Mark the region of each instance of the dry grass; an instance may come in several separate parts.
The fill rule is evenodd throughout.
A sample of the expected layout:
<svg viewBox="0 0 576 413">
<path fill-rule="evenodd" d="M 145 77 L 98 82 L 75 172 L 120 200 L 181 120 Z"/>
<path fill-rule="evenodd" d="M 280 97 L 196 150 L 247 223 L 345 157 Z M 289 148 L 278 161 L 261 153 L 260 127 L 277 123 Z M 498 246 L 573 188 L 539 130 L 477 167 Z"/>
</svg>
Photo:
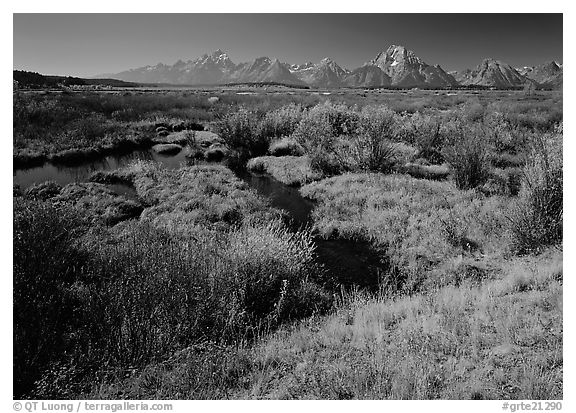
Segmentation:
<svg viewBox="0 0 576 413">
<path fill-rule="evenodd" d="M 275 156 L 300 156 L 304 155 L 304 150 L 300 144 L 293 138 L 284 137 L 279 139 L 272 142 L 268 151 L 270 155 Z"/>
<path fill-rule="evenodd" d="M 562 346 L 562 253 L 551 249 L 543 255 L 514 260 L 502 265 L 501 278 L 478 286 L 468 283 L 459 287 L 449 286 L 421 295 L 398 297 L 371 297 L 358 293 L 348 294 L 332 315 L 311 318 L 263 338 L 255 346 L 191 348 L 174 356 L 168 363 L 150 365 L 140 374 L 111 386 L 98 388 L 90 397 L 111 398 L 126 395 L 136 398 L 328 399 L 559 399 L 563 397 L 562 374 L 563 369 Z M 198 364 L 198 354 L 205 362 Z"/>
<path fill-rule="evenodd" d="M 319 321 L 312 320 L 307 324 L 275 336 L 255 349 L 256 364 L 269 367 L 254 374 L 249 389 L 237 396 L 253 398 L 400 399 L 562 399 L 562 253 L 550 252 L 544 256 L 510 262 L 505 268 L 502 278 L 477 288 L 471 285 L 448 287 L 423 295 L 393 299 L 353 296 L 333 315 Z"/>
<path fill-rule="evenodd" d="M 475 269 L 483 262 L 490 262 L 491 258 L 506 255 L 510 234 L 505 230 L 507 223 L 505 216 L 509 201 L 502 197 L 487 198 L 473 191 L 459 191 L 453 182 L 439 182 L 417 179 L 404 175 L 360 174 L 346 174 L 306 185 L 301 190 L 302 194 L 319 202 L 313 213 L 315 229 L 323 236 L 367 240 L 385 252 L 392 269 L 387 282 L 395 288 L 401 288 L 406 291 L 423 290 L 448 283 L 456 283 L 476 272 L 486 273 L 490 277 L 491 270 Z"/>
</svg>

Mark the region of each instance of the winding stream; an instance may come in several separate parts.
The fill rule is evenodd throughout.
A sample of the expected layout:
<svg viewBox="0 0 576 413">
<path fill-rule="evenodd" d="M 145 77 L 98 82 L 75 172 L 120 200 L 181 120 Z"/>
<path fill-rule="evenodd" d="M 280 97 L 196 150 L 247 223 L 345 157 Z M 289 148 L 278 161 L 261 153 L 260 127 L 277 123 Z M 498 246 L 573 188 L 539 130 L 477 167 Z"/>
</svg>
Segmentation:
<svg viewBox="0 0 576 413">
<path fill-rule="evenodd" d="M 316 251 L 319 263 L 327 270 L 328 278 L 334 287 L 356 285 L 362 288 L 377 289 L 379 278 L 386 270 L 386 265 L 381 262 L 381 255 L 366 242 L 338 239 L 325 239 L 315 235 Z M 101 170 L 114 170 L 127 165 L 134 160 L 153 160 L 171 169 L 179 167 L 183 164 L 194 164 L 194 161 L 185 157 L 189 149 L 185 147 L 181 152 L 175 155 L 161 155 L 150 149 L 136 151 L 126 154 L 111 156 L 70 166 L 55 165 L 48 162 L 42 165 L 31 168 L 13 170 L 13 182 L 24 189 L 34 184 L 50 180 L 54 181 L 63 186 L 73 182 L 85 182 L 94 171 Z M 290 226 L 292 230 L 313 226 L 312 212 L 314 208 L 314 202 L 301 196 L 298 188 L 290 187 L 281 183 L 268 175 L 254 174 L 246 172 L 236 174 L 253 189 L 268 200 L 272 206 L 286 211 L 292 220 Z M 111 189 L 122 195 L 135 196 L 134 188 L 124 185 L 110 185 Z"/>
</svg>

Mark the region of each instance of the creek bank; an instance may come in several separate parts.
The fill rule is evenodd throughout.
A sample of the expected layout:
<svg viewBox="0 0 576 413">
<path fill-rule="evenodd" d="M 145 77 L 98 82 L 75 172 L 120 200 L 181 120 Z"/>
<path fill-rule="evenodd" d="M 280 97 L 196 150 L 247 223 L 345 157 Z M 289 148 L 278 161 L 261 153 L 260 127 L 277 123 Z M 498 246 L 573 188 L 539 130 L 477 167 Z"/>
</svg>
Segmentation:
<svg viewBox="0 0 576 413">
<path fill-rule="evenodd" d="M 376 250 L 369 241 L 341 238 L 335 233 L 328 237 L 320 234 L 315 230 L 312 213 L 317 202 L 302 196 L 298 188 L 286 185 L 267 174 L 256 174 L 249 172 L 236 174 L 258 193 L 267 199 L 273 207 L 286 211 L 290 219 L 289 225 L 292 231 L 307 229 L 313 231 L 313 240 L 316 246 L 315 253 L 318 261 L 323 267 L 326 272 L 328 286 L 335 291 L 341 286 L 346 287 L 356 286 L 374 291 L 378 289 L 382 278 L 389 272 L 389 265 L 383 251 Z"/>
<path fill-rule="evenodd" d="M 127 201 L 142 202 L 134 187 L 134 177 L 128 166 L 135 160 L 153 161 L 170 170 L 177 169 L 183 164 L 194 164 L 198 161 L 190 159 L 191 148 L 186 147 L 176 155 L 161 155 L 151 150 L 134 152 L 117 158 L 108 158 L 102 163 L 89 163 L 73 166 L 57 167 L 48 163 L 35 170 L 36 174 L 26 177 L 34 183 L 53 180 L 61 187 L 72 184 L 66 192 L 66 198 L 70 198 L 77 204 L 94 208 L 98 216 L 103 217 L 109 224 L 120 221 L 113 217 L 118 216 L 122 219 L 139 216 L 139 206 L 117 202 L 120 195 Z M 382 253 L 376 250 L 367 242 L 349 239 L 340 239 L 335 233 L 330 237 L 314 234 L 313 239 L 316 246 L 316 258 L 326 271 L 328 284 L 337 289 L 338 285 L 349 286 L 355 285 L 372 289 L 377 289 L 380 277 L 387 271 L 387 264 L 382 261 Z M 302 196 L 297 187 L 287 185 L 267 174 L 260 174 L 243 171 L 235 175 L 268 201 L 272 207 L 284 212 L 287 217 L 285 221 L 293 232 L 304 229 L 311 230 L 314 226 L 312 212 L 316 203 Z M 20 185 L 24 191 L 32 183 L 17 176 L 14 183 Z M 234 220 L 235 214 L 233 210 L 222 212 L 227 220 Z M 284 157 L 277 159 L 302 161 L 302 157 Z M 52 192 L 52 186 L 47 186 L 43 192 Z M 105 198 L 105 202 L 98 202 L 99 195 Z M 91 181 L 88 183 L 76 183 L 79 181 Z M 210 148 L 214 143 L 203 145 Z"/>
<path fill-rule="evenodd" d="M 323 178 L 323 174 L 312 169 L 309 156 L 294 156 L 288 155 L 286 156 L 265 156 L 253 158 L 248 161 L 247 166 L 248 171 L 259 174 L 266 173 L 285 185 L 294 186 L 301 186 L 306 184 Z"/>
<path fill-rule="evenodd" d="M 108 156 L 125 154 L 137 150 L 148 149 L 157 144 L 173 144 L 186 145 L 192 134 L 204 137 L 215 135 L 211 132 L 205 131 L 204 126 L 193 122 L 184 122 L 169 124 L 160 122 L 154 125 L 156 132 L 145 131 L 141 133 L 129 135 L 111 142 L 101 142 L 88 147 L 76 148 L 68 148 L 63 150 L 51 152 L 46 148 L 40 149 L 23 148 L 14 150 L 13 157 L 13 168 L 29 168 L 42 165 L 47 162 L 57 165 L 73 165 Z"/>
<path fill-rule="evenodd" d="M 24 192 L 14 195 L 42 201 L 48 201 L 56 205 L 64 203 L 72 205 L 85 212 L 94 222 L 98 221 L 108 225 L 114 225 L 122 221 L 139 217 L 145 207 L 138 197 L 129 190 L 120 190 L 115 186 L 108 186 L 103 184 L 90 182 L 86 183 L 72 183 L 63 187 L 52 181 L 46 181 L 29 187 Z"/>
<path fill-rule="evenodd" d="M 169 155 L 176 154 L 182 150 L 182 146 L 181 146 L 177 144 L 169 143 L 167 144 L 157 144 L 152 147 L 153 148 L 151 149 L 160 154 L 164 154 Z"/>
</svg>

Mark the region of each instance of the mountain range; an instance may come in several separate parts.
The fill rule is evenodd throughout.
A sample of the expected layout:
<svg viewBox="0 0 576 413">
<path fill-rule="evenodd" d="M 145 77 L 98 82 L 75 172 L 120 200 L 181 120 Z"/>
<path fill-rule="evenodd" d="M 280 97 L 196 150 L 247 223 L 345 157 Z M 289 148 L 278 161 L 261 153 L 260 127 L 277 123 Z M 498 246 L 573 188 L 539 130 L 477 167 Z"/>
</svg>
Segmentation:
<svg viewBox="0 0 576 413">
<path fill-rule="evenodd" d="M 358 87 L 440 88 L 471 87 L 518 88 L 529 82 L 541 87 L 561 89 L 563 81 L 563 67 L 554 61 L 533 67 L 515 68 L 504 62 L 492 59 L 484 59 L 475 69 L 468 69 L 458 72 L 447 72 L 439 65 L 431 65 L 423 61 L 412 51 L 402 46 L 393 45 L 354 70 L 348 70 L 341 67 L 330 58 L 325 58 L 317 63 L 291 64 L 267 57 L 260 57 L 250 62 L 234 64 L 225 52 L 218 50 L 210 54 L 205 54 L 197 59 L 185 61 L 179 60 L 172 65 L 158 64 L 154 66 L 146 66 L 113 74 L 109 73 L 96 76 L 94 78 L 113 78 L 129 82 L 146 83 L 158 83 L 194 85 L 209 85 L 233 83 L 258 83 L 271 82 L 297 86 L 308 86 L 321 88 Z"/>
</svg>

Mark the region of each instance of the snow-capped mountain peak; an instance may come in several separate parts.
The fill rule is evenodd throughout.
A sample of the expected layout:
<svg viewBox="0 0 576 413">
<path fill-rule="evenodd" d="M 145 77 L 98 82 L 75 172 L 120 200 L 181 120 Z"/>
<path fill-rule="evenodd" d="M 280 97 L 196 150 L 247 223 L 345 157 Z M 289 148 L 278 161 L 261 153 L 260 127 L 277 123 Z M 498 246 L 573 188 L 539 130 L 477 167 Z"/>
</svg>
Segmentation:
<svg viewBox="0 0 576 413">
<path fill-rule="evenodd" d="M 178 60 L 172 66 L 161 63 L 128 70 L 114 75 L 106 73 L 106 77 L 111 77 L 121 80 L 140 83 L 164 83 L 193 85 L 260 82 L 273 82 L 298 85 L 306 84 L 312 86 L 325 88 L 346 86 L 363 87 L 432 87 L 436 88 L 453 87 L 460 85 L 473 85 L 508 88 L 521 86 L 529 80 L 548 87 L 562 88 L 563 65 L 555 61 L 532 67 L 528 66 L 516 69 L 501 61 L 491 58 L 483 59 L 475 69 L 448 73 L 439 65 L 430 65 L 417 56 L 414 52 L 401 45 L 393 44 L 360 67 L 351 71 L 342 68 L 333 59 L 326 57 L 315 63 L 310 62 L 299 64 L 283 63 L 276 58 L 272 59 L 266 56 L 259 57 L 249 62 L 234 64 L 226 52 L 220 49 L 205 54 L 193 60 Z"/>
<path fill-rule="evenodd" d="M 413 87 L 420 86 L 445 87 L 455 86 L 457 83 L 453 77 L 438 66 L 430 66 L 421 59 L 412 51 L 400 45 L 393 45 L 387 48 L 385 52 L 381 52 L 373 59 L 364 64 L 367 66 L 376 66 L 387 76 L 391 79 L 391 84 L 394 86 Z M 373 75 L 379 76 L 377 73 Z"/>
</svg>

